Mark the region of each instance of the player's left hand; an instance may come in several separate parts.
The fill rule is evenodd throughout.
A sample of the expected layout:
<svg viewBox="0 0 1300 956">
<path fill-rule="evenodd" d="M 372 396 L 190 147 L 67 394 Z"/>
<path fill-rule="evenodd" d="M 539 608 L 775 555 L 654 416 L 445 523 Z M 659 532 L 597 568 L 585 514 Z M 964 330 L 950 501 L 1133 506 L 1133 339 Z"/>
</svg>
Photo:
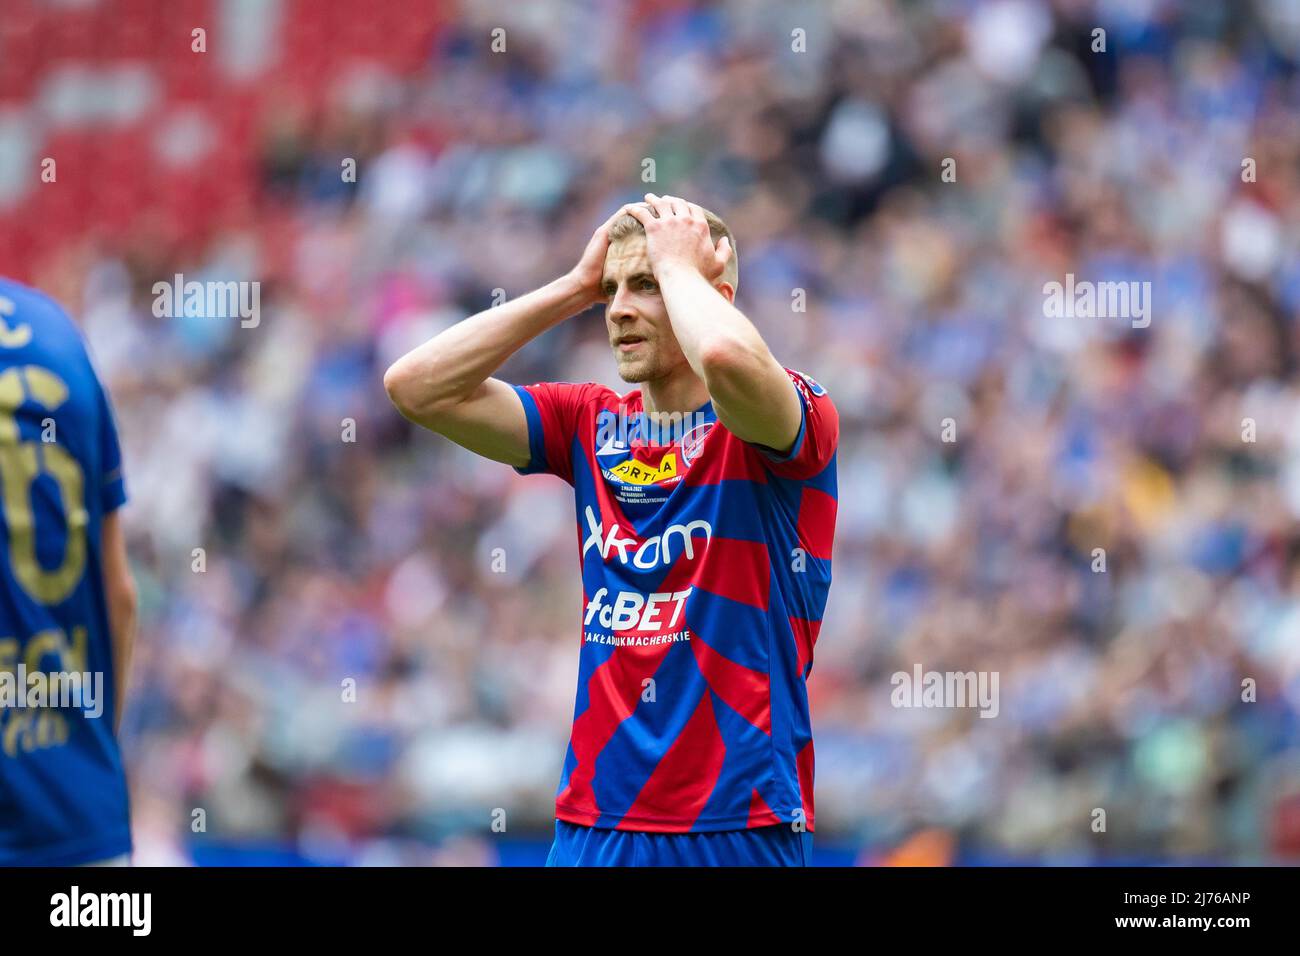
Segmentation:
<svg viewBox="0 0 1300 956">
<path fill-rule="evenodd" d="M 728 238 L 723 236 L 715 247 L 703 211 L 698 205 L 673 196 L 659 196 L 647 192 L 644 203 L 628 205 L 625 210 L 645 226 L 648 259 L 656 277 L 662 278 L 663 271 L 679 266 L 694 269 L 712 284 L 720 277 L 733 252 Z"/>
</svg>

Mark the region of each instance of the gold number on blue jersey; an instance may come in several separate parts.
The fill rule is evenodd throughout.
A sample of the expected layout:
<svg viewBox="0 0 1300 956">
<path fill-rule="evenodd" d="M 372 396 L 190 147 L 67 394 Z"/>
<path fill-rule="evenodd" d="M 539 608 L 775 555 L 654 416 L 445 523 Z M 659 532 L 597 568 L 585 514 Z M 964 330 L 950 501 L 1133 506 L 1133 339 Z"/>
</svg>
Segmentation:
<svg viewBox="0 0 1300 956">
<path fill-rule="evenodd" d="M 84 502 L 84 472 L 76 460 L 56 443 L 21 441 L 16 413 L 27 397 L 52 413 L 68 399 L 68 387 L 59 377 L 41 366 L 29 365 L 0 371 L 0 505 L 8 531 L 9 558 L 14 577 L 32 598 L 48 606 L 64 601 L 80 582 L 86 566 L 86 531 L 89 518 Z M 56 569 L 46 571 L 37 559 L 35 517 L 31 504 L 31 485 L 44 473 L 55 480 L 65 511 L 66 543 L 62 561 Z M 15 335 L 25 327 L 13 331 L 0 317 L 0 345 L 5 335 Z"/>
</svg>

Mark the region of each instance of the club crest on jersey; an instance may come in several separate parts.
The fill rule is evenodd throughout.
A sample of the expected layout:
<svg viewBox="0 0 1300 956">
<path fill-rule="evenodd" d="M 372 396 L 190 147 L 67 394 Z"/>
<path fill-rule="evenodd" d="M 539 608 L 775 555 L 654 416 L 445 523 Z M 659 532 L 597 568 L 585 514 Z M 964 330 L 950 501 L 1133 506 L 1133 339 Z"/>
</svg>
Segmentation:
<svg viewBox="0 0 1300 956">
<path fill-rule="evenodd" d="M 680 446 L 684 468 L 688 468 L 699 455 L 702 449 L 705 439 L 713 428 L 714 422 L 706 422 L 696 426 L 684 435 L 681 441 Z"/>
<path fill-rule="evenodd" d="M 792 370 L 798 377 L 811 393 L 814 396 L 820 397 L 825 395 L 826 391 L 824 387 L 808 374 L 801 372 Z"/>
</svg>

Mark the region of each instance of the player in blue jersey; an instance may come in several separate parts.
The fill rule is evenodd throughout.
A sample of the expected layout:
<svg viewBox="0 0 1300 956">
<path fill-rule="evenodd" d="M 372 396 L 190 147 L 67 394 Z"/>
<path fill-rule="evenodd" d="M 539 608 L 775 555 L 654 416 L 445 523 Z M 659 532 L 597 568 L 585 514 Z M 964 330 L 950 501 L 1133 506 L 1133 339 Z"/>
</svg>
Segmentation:
<svg viewBox="0 0 1300 956">
<path fill-rule="evenodd" d="M 521 473 L 555 475 L 573 486 L 581 575 L 577 692 L 572 733 L 556 797 L 556 835 L 550 865 L 808 865 L 814 824 L 812 732 L 806 684 L 827 598 L 837 500 L 838 415 L 826 391 L 815 379 L 780 365 L 750 321 L 733 304 L 739 273 L 731 231 L 717 216 L 676 197 L 648 195 L 644 203 L 626 205 L 597 230 L 575 270 L 544 288 L 460 322 L 399 360 L 385 375 L 385 387 L 403 415 L 484 456 L 513 466 Z M 599 383 L 552 382 L 515 387 L 491 376 L 523 343 L 601 301 L 619 376 L 643 387 L 622 395 Z"/>
<path fill-rule="evenodd" d="M 134 635 L 136 602 L 118 509 L 126 501 L 118 439 L 107 396 L 92 367 L 79 330 L 57 304 L 39 292 L 0 277 L 0 615 L 0 865 L 65 865 L 124 862 L 131 852 L 127 787 L 116 734 Z"/>
</svg>

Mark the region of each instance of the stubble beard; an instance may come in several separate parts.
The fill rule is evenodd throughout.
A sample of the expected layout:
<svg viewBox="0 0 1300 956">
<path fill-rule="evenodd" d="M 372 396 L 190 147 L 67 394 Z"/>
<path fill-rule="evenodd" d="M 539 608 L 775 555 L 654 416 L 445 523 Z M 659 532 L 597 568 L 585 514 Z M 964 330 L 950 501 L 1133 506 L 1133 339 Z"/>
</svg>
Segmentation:
<svg viewBox="0 0 1300 956">
<path fill-rule="evenodd" d="M 657 378 L 660 373 L 658 357 L 654 355 L 629 361 L 620 361 L 616 359 L 618 367 L 618 374 L 623 381 L 632 384 L 642 383 Z"/>
</svg>

